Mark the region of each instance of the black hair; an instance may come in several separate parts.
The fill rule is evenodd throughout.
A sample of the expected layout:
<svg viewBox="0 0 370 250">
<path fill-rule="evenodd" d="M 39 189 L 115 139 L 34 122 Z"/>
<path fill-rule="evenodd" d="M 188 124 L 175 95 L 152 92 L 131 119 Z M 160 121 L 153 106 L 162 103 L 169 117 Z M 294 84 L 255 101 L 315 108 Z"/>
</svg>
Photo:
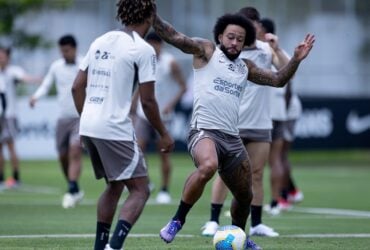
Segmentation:
<svg viewBox="0 0 370 250">
<path fill-rule="evenodd" d="M 77 43 L 75 38 L 74 37 L 74 36 L 67 34 L 69 35 L 65 35 L 60 38 L 58 42 L 59 46 L 63 46 L 68 45 L 73 46 L 71 47 L 75 48 L 77 47 Z"/>
<path fill-rule="evenodd" d="M 9 58 L 11 54 L 11 48 L 10 47 L 0 46 L 0 50 L 4 51 Z"/>
<path fill-rule="evenodd" d="M 256 31 L 254 26 L 252 22 L 243 16 L 239 14 L 226 14 L 218 18 L 214 27 L 213 34 L 214 32 L 214 39 L 217 45 L 218 44 L 220 43 L 218 36 L 223 33 L 228 25 L 236 25 L 240 26 L 245 29 L 246 33 L 245 41 L 244 42 L 244 46 L 248 46 L 252 45 L 255 41 L 256 37 Z"/>
<path fill-rule="evenodd" d="M 149 33 L 148 33 L 146 37 L 146 41 L 151 41 L 159 43 L 162 43 L 162 39 L 153 31 Z"/>
<path fill-rule="evenodd" d="M 117 10 L 117 14 L 116 18 L 121 21 L 122 24 L 125 25 L 140 24 L 142 23 L 153 14 L 155 9 L 155 5 L 154 0 L 120 0 L 117 4 L 118 9 Z"/>
<path fill-rule="evenodd" d="M 255 21 L 259 22 L 260 20 L 260 14 L 256 8 L 252 7 L 244 7 L 239 10 L 238 13 L 242 14 L 243 16 L 253 21 Z"/>
<path fill-rule="evenodd" d="M 274 21 L 268 18 L 262 18 L 260 22 L 263 28 L 265 29 L 266 33 L 270 33 L 275 34 L 275 25 Z"/>
</svg>

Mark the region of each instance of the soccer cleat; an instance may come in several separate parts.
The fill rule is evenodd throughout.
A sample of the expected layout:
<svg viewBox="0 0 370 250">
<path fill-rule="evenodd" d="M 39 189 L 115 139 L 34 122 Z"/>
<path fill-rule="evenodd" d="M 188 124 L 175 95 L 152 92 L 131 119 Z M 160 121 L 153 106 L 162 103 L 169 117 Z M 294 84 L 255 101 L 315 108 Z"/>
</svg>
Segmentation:
<svg viewBox="0 0 370 250">
<path fill-rule="evenodd" d="M 214 236 L 217 231 L 219 226 L 217 222 L 213 221 L 208 221 L 208 223 L 207 221 L 203 227 L 202 226 L 202 231 L 201 235 L 204 236 Z"/>
<path fill-rule="evenodd" d="M 277 205 L 280 209 L 282 211 L 288 211 L 292 209 L 292 206 L 287 200 L 283 199 L 279 199 L 278 201 L 278 205 Z"/>
<path fill-rule="evenodd" d="M 20 182 L 11 177 L 9 177 L 5 182 L 5 184 L 6 188 L 10 189 L 14 189 L 19 187 L 20 186 Z"/>
<path fill-rule="evenodd" d="M 170 204 L 171 202 L 171 197 L 169 193 L 165 191 L 161 191 L 157 194 L 156 201 L 159 204 Z"/>
<path fill-rule="evenodd" d="M 120 249 L 115 249 L 111 248 L 109 244 L 106 244 L 106 245 L 104 249 L 105 250 L 124 250 L 122 248 Z"/>
<path fill-rule="evenodd" d="M 296 189 L 288 193 L 288 201 L 292 203 L 298 203 L 303 201 L 304 197 L 303 192 L 302 192 L 298 189 Z"/>
<path fill-rule="evenodd" d="M 249 236 L 248 235 L 245 243 L 245 248 L 244 248 L 245 250 L 249 249 L 254 250 L 262 250 L 262 248 L 253 241 L 251 240 Z"/>
<path fill-rule="evenodd" d="M 66 209 L 75 207 L 78 203 L 80 203 L 83 198 L 84 194 L 84 192 L 82 191 L 80 191 L 74 194 L 68 193 L 67 193 L 63 196 L 62 207 Z"/>
<path fill-rule="evenodd" d="M 279 233 L 275 232 L 274 229 L 267 226 L 261 223 L 261 224 L 258 225 L 254 227 L 251 227 L 249 233 L 252 236 L 258 236 L 271 237 L 275 237 L 279 236 Z"/>
<path fill-rule="evenodd" d="M 181 230 L 182 226 L 180 221 L 175 220 L 171 220 L 167 225 L 160 230 L 160 235 L 161 239 L 165 241 L 167 243 L 171 243 L 174 239 L 177 233 Z"/>
<path fill-rule="evenodd" d="M 266 204 L 263 208 L 264 211 L 268 214 L 272 216 L 276 216 L 280 214 L 281 212 L 281 208 L 278 206 L 271 207 L 271 205 L 270 204 Z"/>
</svg>

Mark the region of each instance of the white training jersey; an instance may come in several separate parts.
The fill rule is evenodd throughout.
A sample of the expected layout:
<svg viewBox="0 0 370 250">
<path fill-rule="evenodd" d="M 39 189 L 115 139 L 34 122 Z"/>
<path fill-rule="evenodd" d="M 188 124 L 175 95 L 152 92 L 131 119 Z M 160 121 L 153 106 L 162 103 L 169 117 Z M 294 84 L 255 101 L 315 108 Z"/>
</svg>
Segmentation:
<svg viewBox="0 0 370 250">
<path fill-rule="evenodd" d="M 247 83 L 248 69 L 244 61 L 239 58 L 233 61 L 229 60 L 217 46 L 208 64 L 199 69 L 194 69 L 194 101 L 193 112 L 191 122 L 191 128 L 215 129 L 228 134 L 234 135 L 238 135 L 238 114 L 240 102 L 243 95 L 244 90 Z"/>
<path fill-rule="evenodd" d="M 292 94 L 289 106 L 287 110 L 285 95 L 287 90 L 287 86 L 281 88 L 271 88 L 270 94 L 270 98 L 271 116 L 272 120 L 281 121 L 291 120 L 298 119 L 302 111 L 301 103 L 299 99 L 292 86 L 291 87 Z M 285 51 L 283 51 L 288 58 L 291 56 Z M 274 70 L 276 68 L 271 68 Z M 288 83 L 291 84 L 293 83 Z"/>
<path fill-rule="evenodd" d="M 109 140 L 117 140 L 132 141 L 134 138 L 134 129 L 129 115 L 132 99 L 132 94 L 135 82 L 143 83 L 155 81 L 156 61 L 156 57 L 154 49 L 136 32 L 128 33 L 121 31 L 110 31 L 96 39 L 91 45 L 88 52 L 79 68 L 84 71 L 88 68 L 88 80 L 86 90 L 86 96 L 80 122 L 80 134 L 82 135 Z"/>
<path fill-rule="evenodd" d="M 290 102 L 290 104 L 287 110 L 287 120 L 296 120 L 301 116 L 302 112 L 302 105 L 300 99 L 296 93 L 293 93 Z"/>
<path fill-rule="evenodd" d="M 239 112 L 239 122 L 238 129 L 272 129 L 272 121 L 270 115 L 270 105 L 269 100 L 270 96 L 270 92 L 271 87 L 258 85 L 252 82 L 248 81 L 247 86 L 241 101 Z M 258 67 L 266 69 L 270 69 L 272 64 L 272 52 L 269 44 L 258 40 L 256 42 L 255 48 L 249 48 L 243 50 L 239 57 L 242 58 L 248 59 L 257 65 Z"/>
<path fill-rule="evenodd" d="M 157 59 L 156 75 L 155 90 L 155 95 L 158 106 L 161 116 L 162 120 L 170 119 L 173 114 L 168 114 L 164 115 L 163 112 L 166 107 L 172 102 L 173 98 L 177 95 L 180 90 L 180 86 L 175 80 L 172 75 L 171 66 L 175 59 L 173 55 L 167 52 L 163 51 Z M 140 98 L 139 99 L 137 110 L 137 115 L 142 118 L 146 119 L 144 112 L 141 105 Z"/>
<path fill-rule="evenodd" d="M 75 78 L 79 70 L 79 65 L 83 58 L 77 56 L 75 64 L 69 64 L 62 58 L 55 61 L 51 64 L 48 72 L 44 78 L 41 84 L 33 96 L 34 98 L 38 99 L 46 95 L 54 83 L 56 85 L 57 95 L 59 110 L 59 118 L 72 118 L 79 117 L 78 113 L 75 107 L 71 91 L 72 86 Z"/>
<path fill-rule="evenodd" d="M 0 83 L 1 81 L 5 88 L 6 99 L 7 105 L 5 115 L 5 117 L 10 118 L 15 118 L 17 115 L 17 104 L 16 87 L 17 83 L 21 82 L 25 75 L 25 72 L 21 67 L 13 65 L 8 65 L 2 72 L 0 69 Z"/>
</svg>

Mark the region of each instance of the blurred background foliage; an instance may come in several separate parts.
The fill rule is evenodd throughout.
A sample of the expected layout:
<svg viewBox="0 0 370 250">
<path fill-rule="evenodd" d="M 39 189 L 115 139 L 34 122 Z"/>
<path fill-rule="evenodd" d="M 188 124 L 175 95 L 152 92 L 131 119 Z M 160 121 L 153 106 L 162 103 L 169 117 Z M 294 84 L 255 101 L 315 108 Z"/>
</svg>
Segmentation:
<svg viewBox="0 0 370 250">
<path fill-rule="evenodd" d="M 10 45 L 13 47 L 32 49 L 39 47 L 50 47 L 50 42 L 44 38 L 42 34 L 38 33 L 30 33 L 26 30 L 21 28 L 15 28 L 15 23 L 17 18 L 29 12 L 34 12 L 34 15 L 37 15 L 37 11 L 46 6 L 50 8 L 56 8 L 61 9 L 68 8 L 71 4 L 73 0 L 57 0 L 53 1 L 41 0 L 0 0 L 0 36 L 1 38 L 0 42 L 7 43 L 8 47 Z"/>
</svg>

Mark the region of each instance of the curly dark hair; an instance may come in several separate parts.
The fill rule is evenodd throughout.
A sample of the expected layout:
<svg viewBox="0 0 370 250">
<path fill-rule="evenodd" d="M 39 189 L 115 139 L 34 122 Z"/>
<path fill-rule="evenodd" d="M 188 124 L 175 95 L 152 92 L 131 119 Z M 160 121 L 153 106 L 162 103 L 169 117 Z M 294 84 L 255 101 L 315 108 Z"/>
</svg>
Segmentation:
<svg viewBox="0 0 370 250">
<path fill-rule="evenodd" d="M 220 34 L 222 34 L 225 30 L 228 25 L 236 25 L 240 26 L 245 29 L 246 33 L 246 37 L 244 42 L 244 46 L 248 46 L 252 45 L 255 41 L 256 37 L 256 31 L 254 26 L 252 22 L 243 16 L 239 14 L 226 14 L 220 17 L 219 17 L 214 27 L 213 34 L 214 32 L 214 39 L 217 45 L 218 44 L 220 43 L 218 38 Z"/>
<path fill-rule="evenodd" d="M 260 14 L 256 8 L 252 7 L 244 7 L 239 10 L 238 13 L 241 14 L 247 18 L 253 21 L 260 21 Z"/>
<path fill-rule="evenodd" d="M 117 10 L 117 14 L 116 18 L 121 21 L 122 24 L 128 26 L 126 25 L 138 24 L 142 23 L 148 18 L 152 15 L 155 9 L 155 4 L 154 0 L 119 0 L 117 4 L 118 9 Z"/>
</svg>

